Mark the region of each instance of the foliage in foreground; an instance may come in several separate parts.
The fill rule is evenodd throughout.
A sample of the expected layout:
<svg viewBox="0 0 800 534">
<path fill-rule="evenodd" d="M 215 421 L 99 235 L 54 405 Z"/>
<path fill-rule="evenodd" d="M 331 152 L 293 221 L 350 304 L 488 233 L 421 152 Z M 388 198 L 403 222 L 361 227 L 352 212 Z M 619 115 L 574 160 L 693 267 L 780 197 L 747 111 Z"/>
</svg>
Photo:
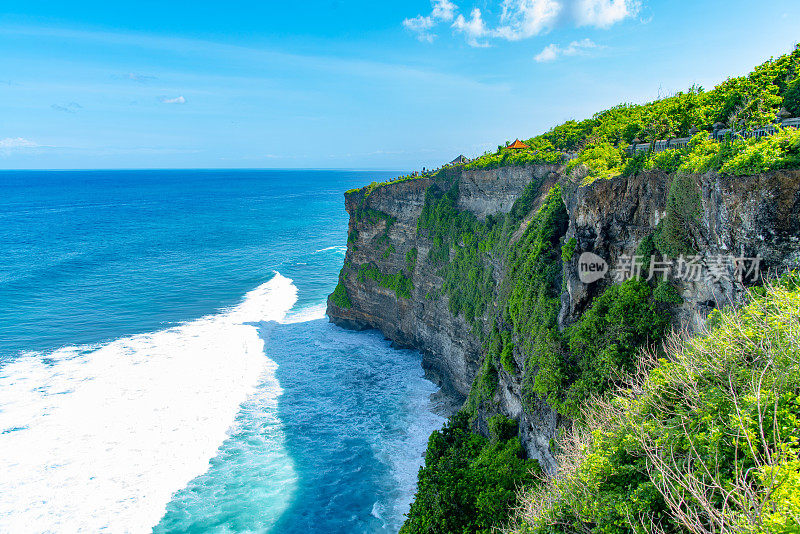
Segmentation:
<svg viewBox="0 0 800 534">
<path fill-rule="evenodd" d="M 509 509 L 516 504 L 518 487 L 531 483 L 540 471 L 536 460 L 526 460 L 517 433 L 517 424 L 499 415 L 490 420 L 490 439 L 471 432 L 467 416 L 463 412 L 455 415 L 441 431 L 436 431 L 430 436 L 424 467 L 420 469 L 417 494 L 400 534 L 473 532 L 488 533 L 507 522 Z"/>
<path fill-rule="evenodd" d="M 733 175 L 751 175 L 772 170 L 797 167 L 800 163 L 800 130 L 785 129 L 774 135 L 760 139 L 738 139 L 719 142 L 709 139 L 706 134 L 701 133 L 694 136 L 687 147 L 639 157 L 643 162 L 643 169 L 659 169 L 669 172 L 677 172 L 685 174 L 702 173 L 713 171 Z"/>
<path fill-rule="evenodd" d="M 596 532 L 601 533 L 651 532 L 800 532 L 800 277 L 794 275 L 767 289 L 753 290 L 749 305 L 712 316 L 709 334 L 687 339 L 673 338 L 668 346 L 672 361 L 645 357 L 627 389 L 608 401 L 597 399 L 587 405 L 584 427 L 576 427 L 563 445 L 559 475 L 529 488 L 517 520 L 518 533 Z"/>
</svg>

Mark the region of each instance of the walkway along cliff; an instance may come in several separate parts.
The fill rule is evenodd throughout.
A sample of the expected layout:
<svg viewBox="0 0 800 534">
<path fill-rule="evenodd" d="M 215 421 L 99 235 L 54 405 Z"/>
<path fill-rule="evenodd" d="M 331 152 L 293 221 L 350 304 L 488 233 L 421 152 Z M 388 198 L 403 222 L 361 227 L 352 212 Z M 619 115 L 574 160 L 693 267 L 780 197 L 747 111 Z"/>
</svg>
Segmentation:
<svg viewBox="0 0 800 534">
<path fill-rule="evenodd" d="M 678 176 L 655 170 L 587 183 L 579 168 L 568 175 L 562 165 L 535 165 L 484 170 L 447 169 L 434 176 L 366 187 L 345 193 L 345 204 L 350 217 L 347 254 L 336 291 L 329 297 L 327 314 L 335 324 L 354 329 L 377 328 L 394 343 L 423 351 L 425 366 L 445 389 L 466 399 L 476 431 L 486 434 L 488 417 L 497 412 L 519 421 L 519 435 L 527 454 L 549 472 L 556 468 L 552 447 L 560 428 L 576 413 L 569 396 L 593 391 L 576 387 L 590 378 L 580 373 L 582 353 L 571 344 L 556 341 L 560 333 L 580 319 L 596 300 L 624 277 L 623 266 L 640 266 L 644 278 L 667 263 L 659 252 L 672 252 L 674 270 L 683 262 L 683 278 L 674 271 L 647 296 L 674 328 L 698 331 L 712 310 L 740 301 L 745 287 L 759 281 L 759 273 L 778 272 L 800 266 L 800 170 L 775 171 L 749 176 L 726 176 L 711 172 L 702 175 Z M 594 283 L 581 283 L 579 264 L 584 253 L 594 254 L 609 264 L 607 275 Z"/>
</svg>

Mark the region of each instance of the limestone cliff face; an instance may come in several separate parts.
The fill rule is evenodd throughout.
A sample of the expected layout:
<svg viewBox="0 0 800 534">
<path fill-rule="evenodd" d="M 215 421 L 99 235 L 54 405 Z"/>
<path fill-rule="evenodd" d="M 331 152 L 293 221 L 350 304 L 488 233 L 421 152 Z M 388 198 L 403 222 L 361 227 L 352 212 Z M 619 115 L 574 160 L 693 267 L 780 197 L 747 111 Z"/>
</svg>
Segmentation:
<svg viewBox="0 0 800 534">
<path fill-rule="evenodd" d="M 353 306 L 349 309 L 343 309 L 328 301 L 328 314 L 333 322 L 349 328 L 377 328 L 396 344 L 417 348 L 425 354 L 424 364 L 449 392 L 465 397 L 480 363 L 481 344 L 463 317 L 450 314 L 446 298 L 430 298 L 431 294 L 440 290 L 443 282 L 436 269 L 426 261 L 432 242 L 417 234 L 417 222 L 424 205 L 426 190 L 435 182 L 427 178 L 382 186 L 369 193 L 364 189 L 346 194 L 345 207 L 351 216 L 349 226 L 350 240 L 341 277 Z M 503 169 L 499 172 L 484 171 L 459 173 L 461 186 L 458 202 L 459 208 L 471 211 L 481 219 L 490 214 L 508 211 L 531 179 L 555 170 L 545 167 Z M 395 273 L 404 269 L 412 271 L 413 289 L 410 299 L 398 298 L 394 290 L 382 287 L 372 279 L 359 280 L 357 266 L 373 264 L 383 273 Z M 360 218 L 355 214 L 364 207 L 387 214 L 394 219 L 391 223 L 385 219 Z M 412 266 L 406 256 L 415 249 L 417 260 Z"/>
<path fill-rule="evenodd" d="M 443 279 L 426 259 L 433 243 L 416 229 L 424 204 L 427 189 L 434 184 L 445 190 L 453 180 L 459 180 L 457 207 L 484 219 L 488 215 L 508 212 L 530 182 L 537 179 L 539 201 L 555 183 L 561 184 L 570 225 L 564 240 L 576 238 L 576 252 L 571 260 L 563 264 L 560 324 L 563 328 L 577 319 L 601 290 L 611 282 L 608 278 L 586 286 L 578 277 L 578 258 L 582 252 L 593 252 L 615 266 L 622 256 L 633 256 L 642 240 L 652 234 L 666 213 L 671 176 L 657 170 L 580 186 L 580 173 L 566 176 L 558 166 L 543 165 L 475 171 L 452 170 L 447 177 L 406 181 L 346 193 L 345 201 L 350 217 L 348 249 L 340 279 L 352 305 L 345 309 L 328 300 L 328 315 L 333 322 L 349 328 L 376 328 L 397 344 L 422 350 L 426 367 L 452 392 L 466 397 L 478 371 L 484 351 L 479 334 L 462 316 L 450 313 L 446 295 L 441 294 Z M 762 258 L 761 270 L 779 271 L 800 267 L 800 171 L 778 171 L 749 177 L 722 176 L 712 173 L 694 177 L 701 205 L 700 216 L 688 239 L 700 255 L 725 255 Z M 520 436 L 528 453 L 550 471 L 556 467 L 549 446 L 563 420 L 544 401 L 523 407 L 520 378 L 508 375 L 500 368 L 494 402 L 499 411 L 520 421 Z M 739 301 L 745 288 L 731 273 L 719 280 L 702 279 L 677 284 L 684 301 L 674 312 L 675 326 L 697 331 L 713 308 Z M 409 299 L 369 277 L 359 276 L 359 268 L 370 264 L 383 274 L 409 273 L 414 285 Z M 495 311 L 490 308 L 477 324 L 487 332 Z M 501 283 L 505 266 L 494 265 L 495 280 Z M 478 429 L 485 429 L 485 417 L 478 417 Z M 540 201 L 534 202 L 532 214 L 539 208 Z"/>
<path fill-rule="evenodd" d="M 472 212 L 482 221 L 488 215 L 499 213 L 508 213 L 526 185 L 533 179 L 554 175 L 561 169 L 557 165 L 538 165 L 522 167 L 510 167 L 488 170 L 476 170 L 464 172 L 459 175 L 459 196 L 457 204 L 459 209 Z"/>
<path fill-rule="evenodd" d="M 381 330 L 385 336 L 400 345 L 420 349 L 425 355 L 425 365 L 439 377 L 443 386 L 462 396 L 466 396 L 480 356 L 480 345 L 463 318 L 450 314 L 445 299 L 434 300 L 425 297 L 441 286 L 442 281 L 435 270 L 424 261 L 430 249 L 428 240 L 417 238 L 417 222 L 423 207 L 427 188 L 432 184 L 432 180 L 420 179 L 379 187 L 365 199 L 366 191 L 360 190 L 346 195 L 345 206 L 350 215 L 348 248 L 341 277 L 352 305 L 350 309 L 340 308 L 329 300 L 328 315 L 336 324 L 355 329 L 373 328 Z M 404 269 L 412 271 L 413 287 L 410 299 L 398 298 L 394 289 L 382 287 L 372 279 L 358 279 L 358 266 L 374 264 L 383 273 L 395 273 Z M 360 218 L 355 215 L 362 204 L 393 217 L 394 221 Z M 407 253 L 417 249 L 417 261 L 415 267 L 408 266 Z"/>
<path fill-rule="evenodd" d="M 759 271 L 776 274 L 800 265 L 800 170 L 772 172 L 753 176 L 723 176 L 713 173 L 693 177 L 699 191 L 700 213 L 698 224 L 692 226 L 690 238 L 698 254 L 705 257 L 760 258 Z M 576 253 L 593 252 L 617 265 L 622 255 L 633 256 L 639 243 L 653 231 L 666 214 L 666 205 L 671 175 L 658 171 L 650 171 L 635 176 L 595 181 L 590 186 L 565 188 L 565 201 L 570 217 L 570 226 L 566 239 L 575 237 L 577 241 Z M 676 326 L 697 332 L 704 325 L 706 316 L 713 309 L 739 301 L 750 278 L 743 272 L 744 284 L 738 283 L 736 271 L 730 271 L 718 281 L 703 276 L 700 280 L 678 283 L 684 302 L 677 311 Z M 567 281 L 561 320 L 565 325 L 577 318 L 603 283 L 583 285 L 577 276 L 577 260 L 564 264 Z M 704 260 L 703 271 L 707 270 L 709 260 Z M 742 263 L 749 269 L 750 261 Z"/>
</svg>

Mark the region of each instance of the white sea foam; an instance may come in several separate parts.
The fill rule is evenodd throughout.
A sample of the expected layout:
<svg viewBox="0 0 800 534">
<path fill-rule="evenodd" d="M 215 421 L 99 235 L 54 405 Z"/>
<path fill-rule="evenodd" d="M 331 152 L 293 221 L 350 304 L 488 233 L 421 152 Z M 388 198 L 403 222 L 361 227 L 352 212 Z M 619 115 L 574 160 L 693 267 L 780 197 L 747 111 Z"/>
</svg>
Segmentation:
<svg viewBox="0 0 800 534">
<path fill-rule="evenodd" d="M 159 332 L 128 337 L 98 346 L 69 347 L 47 354 L 29 353 L 0 368 L 0 532 L 148 532 L 159 521 L 173 493 L 204 472 L 226 436 L 243 401 L 251 394 L 265 373 L 275 373 L 264 353 L 263 342 L 252 322 L 283 320 L 298 298 L 293 282 L 277 273 L 273 279 L 247 294 L 240 306 Z M 273 379 L 275 397 L 282 392 Z"/>
<path fill-rule="evenodd" d="M 330 246 L 325 248 L 321 249 L 315 251 L 315 253 L 319 253 L 323 252 L 332 251 L 343 254 L 346 252 L 347 248 L 346 246 Z"/>
<path fill-rule="evenodd" d="M 374 504 L 372 515 L 384 521 L 385 528 L 395 532 L 400 528 L 409 509 L 417 488 L 416 483 L 419 469 L 424 463 L 423 453 L 426 448 L 428 439 L 432 432 L 442 427 L 446 419 L 432 410 L 431 395 L 438 391 L 438 387 L 423 378 L 421 371 L 419 377 L 409 385 L 414 388 L 415 394 L 407 397 L 405 407 L 392 416 L 399 418 L 394 424 L 404 430 L 392 436 L 386 436 L 372 444 L 376 457 L 390 466 L 394 484 L 393 488 L 387 492 L 387 498 L 382 498 Z"/>
<path fill-rule="evenodd" d="M 326 316 L 327 305 L 324 303 L 314 305 L 290 311 L 282 322 L 285 324 L 291 324 L 307 322 L 315 320 L 324 319 Z"/>
</svg>

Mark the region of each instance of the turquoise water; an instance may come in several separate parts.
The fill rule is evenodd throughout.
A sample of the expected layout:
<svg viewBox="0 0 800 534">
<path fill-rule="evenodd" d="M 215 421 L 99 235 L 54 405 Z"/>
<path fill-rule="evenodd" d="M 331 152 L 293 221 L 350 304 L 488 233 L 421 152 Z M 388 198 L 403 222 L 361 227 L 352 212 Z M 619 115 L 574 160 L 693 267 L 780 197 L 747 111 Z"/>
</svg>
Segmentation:
<svg viewBox="0 0 800 534">
<path fill-rule="evenodd" d="M 345 251 L 347 216 L 343 209 L 342 191 L 396 174 L 329 171 L 73 171 L 67 172 L 0 172 L 0 451 L 0 531 L 174 532 L 397 532 L 408 506 L 428 434 L 443 423 L 431 410 L 432 384 L 423 378 L 418 352 L 392 349 L 379 333 L 344 331 L 324 319 L 324 299 L 334 286 Z"/>
</svg>

